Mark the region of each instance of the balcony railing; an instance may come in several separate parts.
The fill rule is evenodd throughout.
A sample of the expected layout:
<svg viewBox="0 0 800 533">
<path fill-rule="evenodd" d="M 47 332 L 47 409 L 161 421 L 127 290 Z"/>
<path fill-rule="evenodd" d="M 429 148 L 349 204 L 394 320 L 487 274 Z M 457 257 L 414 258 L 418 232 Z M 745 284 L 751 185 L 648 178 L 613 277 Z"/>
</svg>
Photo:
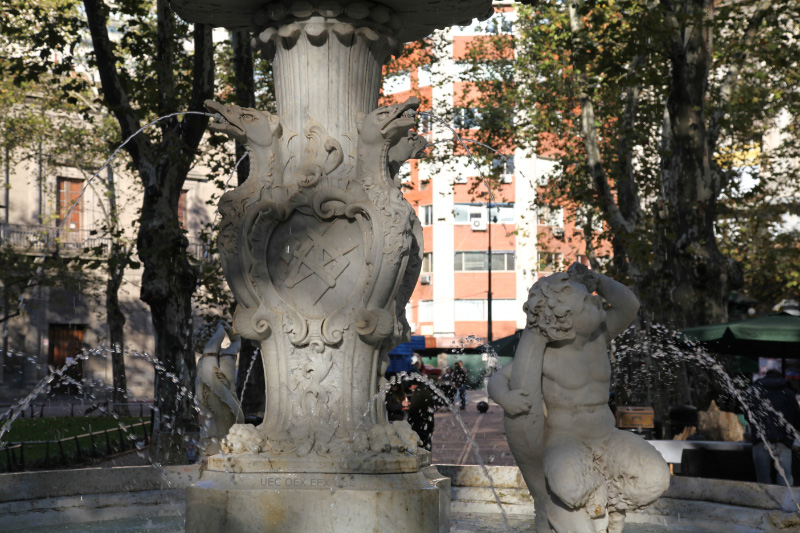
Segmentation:
<svg viewBox="0 0 800 533">
<path fill-rule="evenodd" d="M 82 255 L 94 255 L 107 256 L 110 251 L 112 242 L 110 238 L 94 234 L 90 229 L 63 229 L 56 237 L 56 228 L 51 226 L 10 224 L 0 224 L 0 244 L 9 243 L 19 251 L 32 254 L 41 254 L 47 251 L 71 256 Z M 197 241 L 190 241 L 188 248 L 188 254 L 198 260 L 210 257 L 213 252 L 206 247 L 205 243 Z"/>
<path fill-rule="evenodd" d="M 83 229 L 63 229 L 57 236 L 55 227 L 38 225 L 0 224 L 0 241 L 11 244 L 16 249 L 24 252 L 37 253 L 43 253 L 48 249 L 61 254 L 78 255 L 83 254 L 88 248 L 88 253 L 93 254 L 99 251 L 101 255 L 107 255 L 110 249 L 111 239 L 93 234 L 91 230 Z"/>
</svg>

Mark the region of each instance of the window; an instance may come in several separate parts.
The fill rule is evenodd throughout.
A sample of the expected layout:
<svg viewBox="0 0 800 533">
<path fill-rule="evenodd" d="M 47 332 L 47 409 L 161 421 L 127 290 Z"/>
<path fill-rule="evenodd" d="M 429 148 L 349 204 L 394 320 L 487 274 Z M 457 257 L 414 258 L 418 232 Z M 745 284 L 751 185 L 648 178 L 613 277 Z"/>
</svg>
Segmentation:
<svg viewBox="0 0 800 533">
<path fill-rule="evenodd" d="M 562 270 L 563 260 L 563 256 L 561 253 L 537 251 L 538 257 L 538 271 L 555 272 Z"/>
<path fill-rule="evenodd" d="M 62 236 L 68 239 L 79 239 L 80 235 L 82 214 L 82 199 L 81 194 L 84 184 L 83 180 L 68 178 L 58 178 L 57 183 L 58 188 L 57 205 L 58 216 L 60 225 L 64 220 L 66 216 L 67 219 L 63 226 L 64 232 Z"/>
<path fill-rule="evenodd" d="M 454 109 L 453 121 L 455 129 L 474 129 L 479 128 L 480 124 L 481 116 L 480 110 L 476 108 L 466 108 L 460 107 Z"/>
<path fill-rule="evenodd" d="M 487 210 L 486 204 L 455 204 L 453 211 L 455 224 L 471 224 L 472 220 L 479 218 L 485 218 Z M 514 204 L 494 204 L 489 209 L 492 223 L 514 223 Z"/>
<path fill-rule="evenodd" d="M 186 209 L 187 203 L 187 198 L 188 190 L 182 190 L 179 197 L 178 204 L 178 218 L 179 224 L 182 229 L 186 229 L 186 224 L 187 220 L 186 217 L 187 213 Z"/>
<path fill-rule="evenodd" d="M 491 219 L 492 223 L 515 223 L 514 214 L 514 208 L 513 204 L 499 205 L 501 204 L 495 204 L 490 209 Z"/>
<path fill-rule="evenodd" d="M 433 118 L 428 114 L 423 114 L 421 113 L 417 115 L 417 123 L 416 130 L 418 134 L 424 134 L 429 133 L 432 129 L 433 122 Z"/>
<path fill-rule="evenodd" d="M 539 206 L 538 209 L 539 221 L 539 225 L 543 225 L 548 226 L 562 228 L 564 227 L 564 219 L 563 208 L 559 206 Z"/>
<path fill-rule="evenodd" d="M 488 318 L 488 300 L 478 300 L 465 299 L 454 301 L 454 319 L 457 321 L 486 321 Z M 522 313 L 521 306 L 514 300 L 492 299 L 492 317 L 493 321 L 509 321 L 516 320 Z"/>
<path fill-rule="evenodd" d="M 473 219 L 483 217 L 485 214 L 486 208 L 484 204 L 455 204 L 453 211 L 455 224 L 470 224 Z"/>
<path fill-rule="evenodd" d="M 419 207 L 419 216 L 422 226 L 428 226 L 433 224 L 432 205 L 424 205 Z"/>
<path fill-rule="evenodd" d="M 76 394 L 82 379 L 82 364 L 81 360 L 75 361 L 82 352 L 85 325 L 50 324 L 48 334 L 49 351 L 48 356 L 48 365 L 52 368 L 60 369 L 70 364 L 63 375 L 71 379 L 57 380 L 59 383 L 55 386 L 54 390 L 61 393 Z"/>
<path fill-rule="evenodd" d="M 467 252 L 455 252 L 454 263 L 454 271 L 488 271 L 488 266 L 487 253 L 484 251 L 469 251 Z M 514 271 L 515 267 L 514 252 L 508 251 L 492 252 L 492 271 Z"/>
<path fill-rule="evenodd" d="M 433 300 L 421 300 L 418 305 L 418 322 L 433 322 Z"/>
<path fill-rule="evenodd" d="M 502 175 L 514 175 L 514 155 L 509 155 L 507 156 L 498 156 L 493 159 L 492 164 L 492 170 Z"/>
<path fill-rule="evenodd" d="M 432 273 L 432 260 L 433 252 L 426 252 L 428 253 L 423 253 L 421 269 L 421 273 Z"/>
</svg>

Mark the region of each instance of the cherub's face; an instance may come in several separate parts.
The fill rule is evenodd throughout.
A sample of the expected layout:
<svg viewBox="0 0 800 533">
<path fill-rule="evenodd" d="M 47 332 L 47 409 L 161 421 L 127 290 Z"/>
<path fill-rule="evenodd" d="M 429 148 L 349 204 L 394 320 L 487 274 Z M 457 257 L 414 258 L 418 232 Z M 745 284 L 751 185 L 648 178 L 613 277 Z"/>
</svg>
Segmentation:
<svg viewBox="0 0 800 533">
<path fill-rule="evenodd" d="M 571 281 L 568 283 L 572 288 L 571 294 L 564 294 L 561 298 L 562 303 L 572 309 L 572 328 L 576 335 L 588 336 L 595 332 L 606 319 L 606 312 L 603 307 L 601 298 L 588 292 L 584 285 Z"/>
</svg>

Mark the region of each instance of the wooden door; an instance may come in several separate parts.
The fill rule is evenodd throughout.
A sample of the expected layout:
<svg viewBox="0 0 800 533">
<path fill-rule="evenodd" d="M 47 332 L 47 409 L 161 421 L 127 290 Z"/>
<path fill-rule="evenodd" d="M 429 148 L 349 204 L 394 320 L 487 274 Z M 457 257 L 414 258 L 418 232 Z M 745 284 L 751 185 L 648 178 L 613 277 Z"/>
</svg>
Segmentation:
<svg viewBox="0 0 800 533">
<path fill-rule="evenodd" d="M 83 345 L 84 325 L 68 325 L 50 324 L 49 329 L 49 351 L 48 362 L 51 367 L 58 369 L 69 363 L 70 367 L 64 374 L 65 378 L 58 381 L 53 388 L 54 392 L 70 394 L 77 394 L 81 392 L 77 384 L 82 382 L 82 361 L 75 362 L 81 351 Z"/>
</svg>

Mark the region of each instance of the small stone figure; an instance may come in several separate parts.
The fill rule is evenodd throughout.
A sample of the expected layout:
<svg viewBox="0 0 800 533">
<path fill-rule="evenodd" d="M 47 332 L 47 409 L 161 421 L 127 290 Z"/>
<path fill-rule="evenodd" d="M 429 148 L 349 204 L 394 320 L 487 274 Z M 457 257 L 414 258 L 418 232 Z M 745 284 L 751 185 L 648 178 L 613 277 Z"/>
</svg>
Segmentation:
<svg viewBox="0 0 800 533">
<path fill-rule="evenodd" d="M 535 527 L 537 533 L 622 533 L 626 511 L 640 508 L 654 502 L 668 487 L 670 474 L 666 463 L 657 451 L 639 436 L 616 429 L 614 418 L 608 406 L 611 371 L 607 350 L 609 340 L 623 331 L 631 323 L 640 307 L 635 295 L 623 285 L 576 262 L 566 273 L 558 273 L 539 280 L 531 289 L 524 308 L 528 318 L 513 361 L 494 375 L 489 383 L 489 396 L 505 410 L 504 423 L 508 442 L 534 500 L 536 510 Z M 611 305 L 605 309 L 601 296 Z"/>
<path fill-rule="evenodd" d="M 195 336 L 195 349 L 203 354 L 197 365 L 197 375 L 195 383 L 195 394 L 200 404 L 207 410 L 201 431 L 202 446 L 206 455 L 211 455 L 219 452 L 219 441 L 227 435 L 228 431 L 234 424 L 244 422 L 244 417 L 235 390 L 235 371 L 236 359 L 242 340 L 225 321 L 220 321 L 214 331 L 207 328 L 199 330 Z M 226 336 L 231 343 L 223 349 L 222 344 Z M 213 331 L 212 336 L 208 337 L 209 331 Z"/>
</svg>

